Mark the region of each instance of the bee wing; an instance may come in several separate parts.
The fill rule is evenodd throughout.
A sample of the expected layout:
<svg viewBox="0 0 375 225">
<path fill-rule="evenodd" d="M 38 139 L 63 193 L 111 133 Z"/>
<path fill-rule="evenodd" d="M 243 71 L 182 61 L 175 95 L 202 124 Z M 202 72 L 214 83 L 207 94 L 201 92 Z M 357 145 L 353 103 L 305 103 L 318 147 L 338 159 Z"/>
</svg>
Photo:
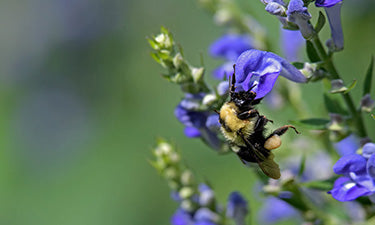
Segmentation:
<svg viewBox="0 0 375 225">
<path fill-rule="evenodd" d="M 274 156 L 272 152 L 269 152 L 269 156 L 267 158 L 257 149 L 246 139 L 242 136 L 242 138 L 249 149 L 254 155 L 254 157 L 264 174 L 271 178 L 275 179 L 279 179 L 281 176 L 279 165 L 273 160 Z"/>
<path fill-rule="evenodd" d="M 269 177 L 274 179 L 278 179 L 281 177 L 279 165 L 273 160 L 274 156 L 272 152 L 270 152 L 270 155 L 263 161 L 262 162 L 258 161 L 258 164 L 262 171 Z"/>
</svg>

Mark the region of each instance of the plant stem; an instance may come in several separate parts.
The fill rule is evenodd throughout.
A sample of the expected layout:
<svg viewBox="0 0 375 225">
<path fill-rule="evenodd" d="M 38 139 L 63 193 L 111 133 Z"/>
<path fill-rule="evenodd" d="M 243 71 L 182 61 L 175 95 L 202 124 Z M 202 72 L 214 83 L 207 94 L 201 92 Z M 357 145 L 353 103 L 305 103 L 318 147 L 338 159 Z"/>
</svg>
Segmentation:
<svg viewBox="0 0 375 225">
<path fill-rule="evenodd" d="M 351 93 L 341 93 L 342 96 L 352 116 L 353 121 L 355 126 L 357 130 L 357 133 L 359 137 L 367 137 L 367 133 L 364 124 L 361 112 L 356 110 L 353 100 L 350 94 Z M 326 52 L 318 36 L 319 35 L 315 35 L 312 40 L 313 45 L 315 48 L 319 57 L 325 64 L 325 68 L 331 75 L 330 80 L 335 79 L 341 79 L 341 78 L 334 65 L 331 58 Z"/>
</svg>

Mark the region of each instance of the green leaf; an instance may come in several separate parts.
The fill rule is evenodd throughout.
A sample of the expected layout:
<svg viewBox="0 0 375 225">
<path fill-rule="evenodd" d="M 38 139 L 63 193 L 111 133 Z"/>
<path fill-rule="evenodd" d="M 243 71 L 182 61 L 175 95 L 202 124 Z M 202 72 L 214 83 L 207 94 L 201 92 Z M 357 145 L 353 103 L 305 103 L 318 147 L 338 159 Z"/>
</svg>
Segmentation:
<svg viewBox="0 0 375 225">
<path fill-rule="evenodd" d="M 334 177 L 324 180 L 319 180 L 302 183 L 300 184 L 303 185 L 305 187 L 312 189 L 323 191 L 328 191 L 332 189 L 333 188 L 333 184 L 334 182 L 337 178 L 337 176 L 334 176 Z"/>
<path fill-rule="evenodd" d="M 373 70 L 374 60 L 374 56 L 372 55 L 370 64 L 367 70 L 367 71 L 364 82 L 363 89 L 363 96 L 370 93 L 371 89 L 372 78 Z"/>
<path fill-rule="evenodd" d="M 304 67 L 304 63 L 302 62 L 292 62 L 291 64 L 298 69 L 303 69 Z"/>
<path fill-rule="evenodd" d="M 352 90 L 356 85 L 357 84 L 357 80 L 353 80 L 353 81 L 351 85 L 347 87 L 347 90 L 343 93 L 345 94 Z"/>
<path fill-rule="evenodd" d="M 311 119 L 298 120 L 292 121 L 288 121 L 291 123 L 295 125 L 303 127 L 308 129 L 315 130 L 326 130 L 327 128 L 327 126 L 330 121 L 329 119 L 319 118 L 309 118 Z"/>
<path fill-rule="evenodd" d="M 306 49 L 307 55 L 311 62 L 316 62 L 320 61 L 320 60 L 319 56 L 314 47 L 312 42 L 308 40 L 306 40 Z"/>
<path fill-rule="evenodd" d="M 373 114 L 371 114 L 371 116 L 375 121 L 375 115 Z"/>
<path fill-rule="evenodd" d="M 305 169 L 306 159 L 306 155 L 307 154 L 303 153 L 303 156 L 302 156 L 299 168 L 298 176 L 301 177 L 303 174 Z"/>
<path fill-rule="evenodd" d="M 348 113 L 343 106 L 343 104 L 341 100 L 338 95 L 324 94 L 324 101 L 326 109 L 331 113 L 335 113 L 345 115 L 349 115 Z"/>
<path fill-rule="evenodd" d="M 315 29 L 316 33 L 319 33 L 325 24 L 326 20 L 324 14 L 320 11 L 319 10 L 319 15 L 318 20 L 315 26 Z"/>
</svg>

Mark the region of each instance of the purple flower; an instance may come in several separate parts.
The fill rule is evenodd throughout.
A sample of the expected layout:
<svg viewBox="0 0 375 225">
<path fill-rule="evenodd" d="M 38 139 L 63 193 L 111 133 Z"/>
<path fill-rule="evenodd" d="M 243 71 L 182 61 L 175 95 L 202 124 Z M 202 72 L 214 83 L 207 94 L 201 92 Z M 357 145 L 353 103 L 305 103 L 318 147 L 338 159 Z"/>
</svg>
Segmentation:
<svg viewBox="0 0 375 225">
<path fill-rule="evenodd" d="M 288 21 L 293 23 L 296 24 L 301 32 L 302 36 L 306 39 L 310 39 L 314 34 L 314 30 L 312 26 L 309 21 L 311 18 L 311 16 L 306 7 L 304 7 L 304 2 L 301 0 L 291 0 L 289 3 L 288 8 L 286 12 Z"/>
<path fill-rule="evenodd" d="M 299 31 L 285 29 L 281 29 L 281 49 L 286 59 L 290 62 L 297 61 L 299 58 L 299 53 L 301 48 L 304 44 L 305 43 L 305 39 L 304 39 Z"/>
<path fill-rule="evenodd" d="M 363 146 L 365 150 L 363 155 L 351 154 L 345 155 L 337 161 L 333 168 L 334 172 L 345 176 L 339 178 L 335 181 L 333 189 L 328 193 L 332 194 L 332 197 L 339 201 L 350 201 L 362 196 L 369 196 L 375 194 L 375 154 L 372 153 L 375 152 L 375 143 L 368 143 Z"/>
<path fill-rule="evenodd" d="M 344 156 L 350 154 L 354 154 L 357 150 L 359 147 L 358 141 L 354 135 L 351 135 L 347 137 L 336 143 L 334 146 L 339 154 L 342 156 Z"/>
<path fill-rule="evenodd" d="M 259 212 L 259 224 L 272 224 L 280 221 L 283 220 L 291 218 L 295 218 L 300 219 L 300 215 L 298 211 L 286 202 L 275 197 L 271 197 L 267 198 Z"/>
<path fill-rule="evenodd" d="M 192 138 L 200 137 L 208 144 L 215 149 L 220 149 L 222 143 L 218 137 L 219 129 L 220 125 L 218 121 L 217 115 L 212 112 L 206 111 L 201 110 L 201 104 L 202 100 L 205 95 L 204 93 L 194 94 L 186 93 L 184 98 L 179 104 L 176 108 L 174 113 L 176 117 L 185 127 L 184 132 L 187 137 Z M 214 121 L 216 117 L 216 122 Z"/>
<path fill-rule="evenodd" d="M 293 66 L 284 59 L 273 53 L 269 52 L 252 49 L 244 52 L 240 55 L 236 62 L 236 86 L 240 89 L 247 91 L 253 86 L 256 85 L 253 89 L 257 94 L 257 99 L 264 97 L 267 93 L 271 91 L 279 75 L 283 76 L 292 81 L 301 83 L 307 80 L 300 71 Z"/>
<path fill-rule="evenodd" d="M 228 77 L 233 74 L 233 65 L 235 61 L 241 53 L 245 51 L 253 48 L 252 42 L 253 42 L 251 37 L 247 35 L 233 34 L 224 35 L 213 43 L 211 45 L 209 48 L 210 55 L 217 58 L 221 58 L 227 60 L 224 64 L 220 66 L 213 71 L 213 76 L 218 79 L 221 80 Z"/>
<path fill-rule="evenodd" d="M 253 48 L 252 43 L 253 42 L 250 36 L 246 35 L 234 34 L 226 34 L 221 37 L 213 43 L 211 45 L 209 48 L 209 52 L 211 56 L 225 59 L 229 61 L 235 61 L 239 55 L 243 52 L 252 48 Z"/>
<path fill-rule="evenodd" d="M 191 214 L 180 208 L 174 213 L 174 214 L 171 219 L 171 221 L 170 221 L 172 225 L 192 225 L 193 223 L 193 219 L 191 215 Z"/>
<path fill-rule="evenodd" d="M 331 51 L 339 51 L 343 49 L 344 45 L 344 41 L 342 28 L 341 21 L 341 10 L 342 0 L 316 0 L 314 4 L 318 7 L 324 7 L 330 25 L 331 33 L 331 38 L 332 39 L 328 40 L 327 45 Z"/>
<path fill-rule="evenodd" d="M 239 192 L 232 192 L 229 197 L 227 205 L 227 209 L 226 213 L 227 217 L 231 218 L 235 221 L 236 225 L 245 225 L 246 223 L 245 219 L 247 214 L 248 214 L 248 206 L 247 202 L 242 196 Z"/>
</svg>

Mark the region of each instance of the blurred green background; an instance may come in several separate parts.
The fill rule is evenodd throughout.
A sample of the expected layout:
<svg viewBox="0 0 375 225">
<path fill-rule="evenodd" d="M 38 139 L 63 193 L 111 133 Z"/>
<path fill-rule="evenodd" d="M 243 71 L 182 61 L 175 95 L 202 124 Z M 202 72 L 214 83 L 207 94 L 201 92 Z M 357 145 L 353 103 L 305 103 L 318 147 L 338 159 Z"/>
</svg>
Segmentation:
<svg viewBox="0 0 375 225">
<path fill-rule="evenodd" d="M 173 110 L 182 96 L 179 89 L 163 80 L 160 75 L 164 71 L 151 58 L 146 37 L 158 33 L 161 25 L 166 26 L 175 34 L 175 39 L 183 46 L 186 58 L 194 65 L 199 65 L 201 53 L 208 71 L 206 75 L 209 80 L 210 71 L 221 63 L 210 58 L 207 53 L 208 45 L 226 30 L 215 25 L 210 15 L 202 10 L 195 1 L 160 0 L 156 1 L 140 0 L 121 1 L 117 0 L 49 0 L 20 1 L 2 0 L 0 6 L 0 224 L 19 225 L 86 225 L 120 225 L 169 224 L 169 218 L 178 205 L 169 199 L 169 188 L 148 163 L 155 138 L 162 136 L 168 138 L 178 144 L 187 163 L 201 180 L 206 179 L 211 181 L 222 203 L 230 191 L 239 190 L 250 199 L 250 205 L 255 206 L 262 198 L 253 196 L 251 186 L 255 177 L 238 160 L 234 155 L 219 156 L 199 141 L 186 138 L 183 134 L 183 127 L 174 117 Z M 337 54 L 336 63 L 348 83 L 355 78 L 361 82 L 371 56 L 375 51 L 375 23 L 374 4 L 370 1 L 346 0 L 344 5 L 343 22 L 346 41 L 345 51 Z M 268 29 L 276 49 L 278 44 L 279 22 L 263 10 L 264 6 L 257 0 L 240 0 L 240 4 L 245 11 L 252 12 Z M 322 99 L 316 98 L 321 84 L 311 84 L 304 87 L 304 97 L 318 115 L 325 115 L 319 108 L 323 107 Z M 286 124 L 291 114 L 268 111 L 269 116 L 280 120 L 279 124 Z M 366 122 L 374 131 L 374 121 L 367 117 Z M 359 98 L 361 91 L 358 87 L 354 91 L 355 98 Z M 327 38 L 330 32 L 325 28 L 323 37 Z M 370 133 L 374 141 L 375 135 Z"/>
</svg>

